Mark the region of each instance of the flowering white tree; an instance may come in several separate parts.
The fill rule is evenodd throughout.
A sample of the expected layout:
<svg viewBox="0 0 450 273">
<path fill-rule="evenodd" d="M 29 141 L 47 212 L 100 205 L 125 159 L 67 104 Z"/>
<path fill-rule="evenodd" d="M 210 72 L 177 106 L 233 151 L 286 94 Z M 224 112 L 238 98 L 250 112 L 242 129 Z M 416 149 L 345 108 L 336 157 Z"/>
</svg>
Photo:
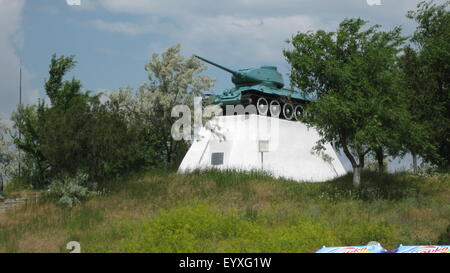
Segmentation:
<svg viewBox="0 0 450 273">
<path fill-rule="evenodd" d="M 194 97 L 199 97 L 205 91 L 211 88 L 214 83 L 214 79 L 201 74 L 207 67 L 196 58 L 192 56 L 187 58 L 180 55 L 180 45 L 176 45 L 169 48 L 161 54 L 153 54 L 150 61 L 145 67 L 148 72 L 148 76 L 149 82 L 142 85 L 136 94 L 129 88 L 124 88 L 109 94 L 109 100 L 112 106 L 124 111 L 131 121 L 138 122 L 142 127 L 142 133 L 146 149 L 142 149 L 148 153 L 148 157 L 155 158 L 160 161 L 164 161 L 168 165 L 172 165 L 177 162 L 177 157 L 184 155 L 186 143 L 183 141 L 177 141 L 172 138 L 171 132 L 173 123 L 175 119 L 172 115 L 172 109 L 177 105 L 183 105 L 189 107 L 193 114 L 192 108 L 194 103 Z"/>
<path fill-rule="evenodd" d="M 13 139 L 10 136 L 10 129 L 6 125 L 2 123 L 1 116 L 0 118 L 0 192 L 2 192 L 4 184 L 7 181 L 14 175 L 17 170 L 18 164 L 18 159 L 19 159 L 17 151 L 14 147 Z"/>
</svg>

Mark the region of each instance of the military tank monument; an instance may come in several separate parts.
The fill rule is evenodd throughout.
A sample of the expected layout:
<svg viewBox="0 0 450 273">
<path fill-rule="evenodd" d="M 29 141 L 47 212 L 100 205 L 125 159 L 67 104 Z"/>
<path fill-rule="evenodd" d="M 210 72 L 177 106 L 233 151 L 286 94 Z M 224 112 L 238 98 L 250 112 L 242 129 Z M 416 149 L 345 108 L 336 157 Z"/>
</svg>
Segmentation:
<svg viewBox="0 0 450 273">
<path fill-rule="evenodd" d="M 247 171 L 262 170 L 276 177 L 282 177 L 298 181 L 318 182 L 326 181 L 345 174 L 346 171 L 331 144 L 325 143 L 322 154 L 312 153 L 313 148 L 321 137 L 315 128 L 309 127 L 301 121 L 304 107 L 311 100 L 301 92 L 284 88 L 283 78 L 275 66 L 263 66 L 259 68 L 241 69 L 235 71 L 200 57 L 195 57 L 228 72 L 232 75 L 231 79 L 235 86 L 214 96 L 212 103 L 220 105 L 224 111 L 225 115 L 217 116 L 208 121 L 209 125 L 201 128 L 180 165 L 178 170 L 181 174 L 195 170 L 212 168 Z M 249 106 L 254 106 L 250 113 L 242 113 L 234 107 L 232 112 L 227 112 L 227 107 L 236 105 Z"/>
<path fill-rule="evenodd" d="M 276 66 L 262 66 L 258 68 L 240 69 L 235 71 L 208 60 L 196 55 L 193 56 L 205 62 L 228 72 L 232 74 L 232 81 L 236 87 L 224 90 L 221 94 L 216 95 L 213 103 L 222 105 L 224 112 L 227 105 L 255 105 L 259 115 L 277 117 L 288 120 L 295 120 L 299 121 L 303 111 L 303 106 L 310 100 L 304 93 L 294 90 L 284 88 L 284 83 L 282 75 L 278 72 Z"/>
</svg>

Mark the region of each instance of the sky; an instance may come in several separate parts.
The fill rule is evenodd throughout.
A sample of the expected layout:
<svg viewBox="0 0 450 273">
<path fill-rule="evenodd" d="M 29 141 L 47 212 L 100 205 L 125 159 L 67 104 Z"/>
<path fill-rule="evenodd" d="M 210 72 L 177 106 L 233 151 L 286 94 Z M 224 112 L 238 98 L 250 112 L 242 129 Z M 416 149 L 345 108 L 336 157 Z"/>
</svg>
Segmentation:
<svg viewBox="0 0 450 273">
<path fill-rule="evenodd" d="M 48 74 L 48 66 L 52 54 L 65 55 L 75 55 L 79 65 L 67 76 L 80 79 L 85 90 L 96 92 L 107 90 L 111 91 L 128 86 L 136 88 L 147 81 L 147 74 L 144 67 L 153 53 L 160 53 L 172 45 L 181 44 L 182 55 L 189 56 L 196 54 L 233 69 L 256 67 L 263 65 L 276 65 L 287 83 L 289 67 L 281 51 L 289 47 L 286 41 L 298 32 L 321 30 L 334 31 L 342 19 L 358 17 L 368 20 L 370 24 L 380 24 L 386 30 L 402 25 L 404 35 L 412 34 L 417 24 L 405 17 L 406 12 L 415 8 L 419 0 L 232 0 L 225 1 L 211 0 L 0 0 L 0 115 L 4 121 L 9 119 L 11 112 L 16 108 L 19 101 L 19 67 L 22 62 L 22 88 L 24 104 L 35 104 L 39 98 L 46 99 L 43 86 Z M 232 86 L 229 74 L 210 66 L 204 73 L 218 80 L 211 92 L 218 92 Z M 77 2 L 81 5 L 70 5 Z"/>
</svg>

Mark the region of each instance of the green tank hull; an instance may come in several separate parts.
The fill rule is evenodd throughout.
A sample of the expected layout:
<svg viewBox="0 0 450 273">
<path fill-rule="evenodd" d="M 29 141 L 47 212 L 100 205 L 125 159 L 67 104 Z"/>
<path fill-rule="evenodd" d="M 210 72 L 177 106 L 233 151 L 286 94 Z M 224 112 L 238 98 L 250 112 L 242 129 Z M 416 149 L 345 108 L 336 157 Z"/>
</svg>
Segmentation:
<svg viewBox="0 0 450 273">
<path fill-rule="evenodd" d="M 213 102 L 217 104 L 222 103 L 226 105 L 235 105 L 242 104 L 242 98 L 247 94 L 256 94 L 258 93 L 266 95 L 270 97 L 276 97 L 283 98 L 287 101 L 291 100 L 305 103 L 311 100 L 304 94 L 298 92 L 294 90 L 282 88 L 281 89 L 268 87 L 263 85 L 253 85 L 255 86 L 233 88 L 225 90 L 220 94 L 216 95 Z"/>
</svg>

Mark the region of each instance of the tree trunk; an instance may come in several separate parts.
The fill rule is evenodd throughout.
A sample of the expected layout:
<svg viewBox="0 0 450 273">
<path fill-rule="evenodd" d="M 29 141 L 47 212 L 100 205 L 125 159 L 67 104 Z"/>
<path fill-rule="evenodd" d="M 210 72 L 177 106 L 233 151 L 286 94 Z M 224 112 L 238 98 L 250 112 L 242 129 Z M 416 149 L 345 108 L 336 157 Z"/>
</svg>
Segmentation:
<svg viewBox="0 0 450 273">
<path fill-rule="evenodd" d="M 418 170 L 417 161 L 417 154 L 413 153 L 412 155 L 413 163 L 413 173 L 416 174 L 417 174 Z"/>
<path fill-rule="evenodd" d="M 378 170 L 381 174 L 384 170 L 384 154 L 383 149 L 384 148 L 381 147 L 377 148 L 375 154 L 376 152 L 376 157 L 378 164 Z"/>
<path fill-rule="evenodd" d="M 362 169 L 364 169 L 365 165 L 365 155 L 359 155 L 359 167 Z"/>
<path fill-rule="evenodd" d="M 359 187 L 361 182 L 361 175 L 362 167 L 360 166 L 358 166 L 353 168 L 353 186 L 355 187 Z"/>
<path fill-rule="evenodd" d="M 365 163 L 365 155 L 368 151 L 360 153 L 359 153 L 358 157 L 359 161 L 359 165 L 356 161 L 356 160 L 351 153 L 348 148 L 345 141 L 344 141 L 342 146 L 345 154 L 350 161 L 353 168 L 353 186 L 355 187 L 359 187 L 361 182 L 361 173 Z"/>
</svg>

